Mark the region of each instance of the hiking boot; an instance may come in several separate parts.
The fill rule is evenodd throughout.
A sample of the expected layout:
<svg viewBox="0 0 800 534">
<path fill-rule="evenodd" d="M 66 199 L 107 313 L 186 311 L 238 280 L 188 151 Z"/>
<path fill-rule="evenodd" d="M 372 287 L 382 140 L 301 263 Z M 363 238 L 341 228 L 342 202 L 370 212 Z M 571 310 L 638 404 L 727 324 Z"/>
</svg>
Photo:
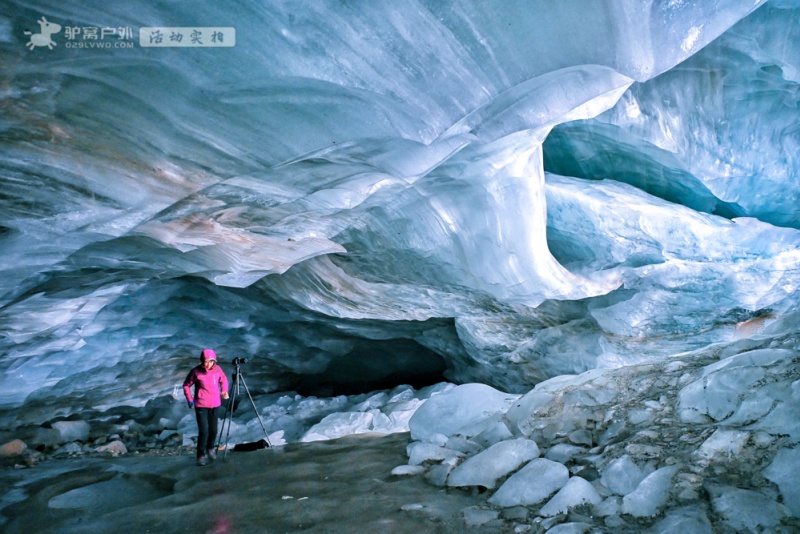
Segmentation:
<svg viewBox="0 0 800 534">
<path fill-rule="evenodd" d="M 197 459 L 197 466 L 205 466 L 206 464 L 206 460 L 205 456 L 199 456 Z"/>
<path fill-rule="evenodd" d="M 215 449 L 208 449 L 207 452 L 207 454 L 210 460 L 212 461 L 216 461 L 217 457 L 217 454 Z"/>
</svg>

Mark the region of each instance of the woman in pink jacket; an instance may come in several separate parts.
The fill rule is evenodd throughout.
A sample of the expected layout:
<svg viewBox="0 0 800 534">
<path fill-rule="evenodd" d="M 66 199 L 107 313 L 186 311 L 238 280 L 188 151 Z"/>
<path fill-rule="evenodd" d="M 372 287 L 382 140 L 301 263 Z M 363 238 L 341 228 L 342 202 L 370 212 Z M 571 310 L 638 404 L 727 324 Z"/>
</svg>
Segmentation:
<svg viewBox="0 0 800 534">
<path fill-rule="evenodd" d="M 228 399 L 228 380 L 223 370 L 216 363 L 216 353 L 210 349 L 203 349 L 200 358 L 201 363 L 190 371 L 183 384 L 183 388 L 189 407 L 195 409 L 198 428 L 197 451 L 197 465 L 202 466 L 206 465 L 206 452 L 211 460 L 216 460 L 216 453 L 214 443 L 217 432 L 218 420 L 217 409 L 221 404 L 221 398 Z M 191 390 L 194 385 L 194 396 Z"/>
</svg>

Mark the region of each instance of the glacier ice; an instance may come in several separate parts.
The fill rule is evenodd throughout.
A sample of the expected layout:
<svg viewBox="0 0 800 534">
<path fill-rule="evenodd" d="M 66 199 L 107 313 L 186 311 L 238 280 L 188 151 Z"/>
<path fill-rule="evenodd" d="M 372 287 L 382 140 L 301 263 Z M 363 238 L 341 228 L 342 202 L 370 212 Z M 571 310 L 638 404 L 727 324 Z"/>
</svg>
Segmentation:
<svg viewBox="0 0 800 534">
<path fill-rule="evenodd" d="M 532 505 L 540 503 L 555 493 L 567 484 L 569 477 L 567 468 L 563 464 L 542 458 L 537 458 L 530 461 L 522 468 L 510 476 L 489 499 L 490 503 L 503 507 Z"/>
<path fill-rule="evenodd" d="M 666 503 L 671 486 L 671 479 L 678 470 L 678 466 L 665 466 L 646 476 L 638 485 L 634 491 L 623 497 L 622 511 L 635 517 L 648 517 L 655 516 Z"/>
<path fill-rule="evenodd" d="M 536 444 L 545 460 L 562 466 L 598 491 L 607 528 L 621 528 L 630 517 L 664 510 L 665 518 L 639 519 L 671 529 L 721 520 L 734 529 L 793 525 L 779 501 L 793 514 L 794 488 L 776 472 L 800 440 L 797 318 L 800 287 L 800 171 L 798 125 L 800 6 L 795 0 L 504 2 L 501 10 L 474 1 L 296 5 L 287 1 L 155 5 L 137 0 L 112 8 L 12 0 L 0 18 L 0 273 L 0 430 L 25 432 L 44 447 L 62 446 L 67 422 L 116 418 L 129 407 L 156 414 L 145 425 L 155 436 L 176 431 L 190 440 L 192 419 L 148 403 L 172 395 L 201 347 L 217 347 L 223 368 L 235 357 L 250 357 L 244 372 L 276 441 L 307 441 L 349 434 L 411 431 L 414 455 L 430 481 L 442 486 L 473 458 L 523 440 Z M 198 15 L 237 30 L 237 46 L 226 48 L 77 48 L 64 30 L 53 50 L 28 48 L 28 35 L 42 14 L 66 27 L 140 27 L 195 21 Z M 245 402 L 234 423 L 235 439 L 257 440 L 262 432 Z M 564 523 L 548 518 L 552 531 L 588 528 L 580 518 Z M 757 481 L 760 488 L 738 487 L 715 469 Z M 647 494 L 635 491 L 632 480 L 663 477 Z M 749 497 L 768 503 L 760 512 L 736 510 Z M 697 509 L 690 503 L 704 492 L 713 496 Z"/>
<path fill-rule="evenodd" d="M 521 438 L 501 441 L 489 447 L 460 464 L 456 467 L 447 479 L 447 485 L 455 487 L 476 486 L 481 486 L 485 488 L 495 488 L 498 480 L 503 478 L 529 461 L 539 456 L 540 452 L 535 442 Z"/>
<path fill-rule="evenodd" d="M 518 394 L 546 378 L 662 357 L 731 338 L 795 309 L 798 239 L 793 209 L 796 141 L 789 123 L 797 79 L 791 2 L 729 1 L 720 4 L 608 1 L 589 8 L 582 2 L 507 2 L 502 10 L 485 10 L 469 1 L 445 9 L 436 2 L 409 2 L 414 7 L 318 5 L 301 13 L 281 1 L 227 8 L 202 4 L 205 15 L 238 29 L 237 46 L 199 53 L 176 48 L 91 50 L 62 47 L 30 51 L 20 41 L 32 22 L 26 2 L 12 2 L 7 15 L 3 75 L 11 84 L 4 94 L 2 247 L 3 407 L 38 404 L 48 414 L 53 394 L 68 395 L 76 409 L 145 402 L 148 395 L 169 393 L 193 349 L 211 345 L 253 356 L 253 382 L 269 392 L 310 387 L 342 392 L 360 382 L 344 378 L 362 372 L 365 391 L 388 386 L 389 367 L 406 376 L 394 382 L 480 381 Z M 142 27 L 193 14 L 184 7 L 130 4 L 113 12 L 43 2 L 37 9 L 72 27 L 114 17 L 114 26 Z M 79 391 L 86 372 L 95 386 L 88 397 Z M 144 372 L 148 390 L 130 386 Z M 771 164 L 758 167 L 757 154 L 768 154 Z M 376 351 L 388 357 L 367 362 Z"/>
<path fill-rule="evenodd" d="M 547 517 L 569 512 L 573 508 L 587 504 L 599 505 L 602 500 L 600 496 L 593 486 L 586 480 L 578 476 L 573 476 L 567 482 L 540 510 L 540 514 Z"/>
</svg>

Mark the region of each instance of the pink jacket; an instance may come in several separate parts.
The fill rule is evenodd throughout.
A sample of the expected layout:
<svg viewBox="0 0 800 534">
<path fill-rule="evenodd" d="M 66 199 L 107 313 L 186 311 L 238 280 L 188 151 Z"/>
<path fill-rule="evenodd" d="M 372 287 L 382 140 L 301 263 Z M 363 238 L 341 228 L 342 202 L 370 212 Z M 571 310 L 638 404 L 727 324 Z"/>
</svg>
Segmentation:
<svg viewBox="0 0 800 534">
<path fill-rule="evenodd" d="M 224 372 L 218 365 L 214 365 L 211 370 L 206 370 L 203 365 L 199 365 L 190 371 L 183 384 L 184 395 L 189 403 L 194 401 L 197 408 L 214 408 L 221 406 L 221 392 L 228 392 L 228 380 Z M 192 386 L 195 386 L 195 395 L 193 400 L 192 391 Z"/>
</svg>

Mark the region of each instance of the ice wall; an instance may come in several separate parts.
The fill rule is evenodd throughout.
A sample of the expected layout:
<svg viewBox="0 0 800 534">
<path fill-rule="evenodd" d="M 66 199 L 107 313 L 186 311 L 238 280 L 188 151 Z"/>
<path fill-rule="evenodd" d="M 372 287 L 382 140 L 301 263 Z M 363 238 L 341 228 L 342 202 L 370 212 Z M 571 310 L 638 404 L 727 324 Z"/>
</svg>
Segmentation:
<svg viewBox="0 0 800 534">
<path fill-rule="evenodd" d="M 215 347 L 224 359 L 251 355 L 251 383 L 261 391 L 323 387 L 333 391 L 405 382 L 480 381 L 518 393 L 551 376 L 654 359 L 750 333 L 797 306 L 798 254 L 797 179 L 797 4 L 790 2 L 575 2 L 337 3 L 253 2 L 231 6 L 210 2 L 76 6 L 55 2 L 14 2 L 0 20 L 2 99 L 0 179 L 0 270 L 0 405 L 9 408 L 25 403 L 30 421 L 67 410 L 137 402 L 174 389 L 203 346 Z M 236 47 L 69 49 L 64 31 L 53 50 L 25 46 L 41 15 L 66 27 L 227 26 L 236 28 Z"/>
</svg>

